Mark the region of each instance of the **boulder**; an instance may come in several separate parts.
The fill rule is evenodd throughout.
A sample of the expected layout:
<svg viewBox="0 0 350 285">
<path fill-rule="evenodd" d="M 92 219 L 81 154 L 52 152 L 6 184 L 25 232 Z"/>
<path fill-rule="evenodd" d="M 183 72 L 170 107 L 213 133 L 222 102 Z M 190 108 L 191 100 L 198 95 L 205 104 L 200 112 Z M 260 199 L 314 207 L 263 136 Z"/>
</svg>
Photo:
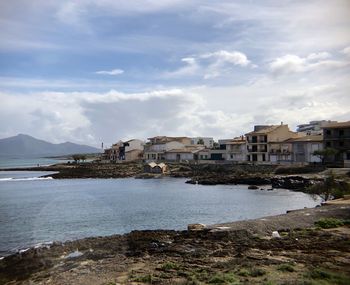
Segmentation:
<svg viewBox="0 0 350 285">
<path fill-rule="evenodd" d="M 206 225 L 198 223 L 196 224 L 189 224 L 188 227 L 188 231 L 198 231 L 202 230 L 206 228 Z"/>
</svg>

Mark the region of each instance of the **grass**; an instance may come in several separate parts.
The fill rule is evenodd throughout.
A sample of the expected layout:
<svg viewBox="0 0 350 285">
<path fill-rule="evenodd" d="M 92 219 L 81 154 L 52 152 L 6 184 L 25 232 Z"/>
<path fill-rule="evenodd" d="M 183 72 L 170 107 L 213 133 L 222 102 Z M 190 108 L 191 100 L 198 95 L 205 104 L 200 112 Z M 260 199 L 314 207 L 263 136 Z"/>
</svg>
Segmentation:
<svg viewBox="0 0 350 285">
<path fill-rule="evenodd" d="M 242 268 L 237 272 L 237 276 L 238 275 L 242 277 L 258 277 L 263 276 L 267 273 L 266 272 L 264 269 L 258 268 L 253 268 L 245 269 L 247 268 Z"/>
<path fill-rule="evenodd" d="M 333 272 L 320 268 L 316 268 L 307 273 L 307 277 L 317 282 L 314 284 L 331 284 L 342 285 L 346 285 L 350 284 L 350 277 L 342 274 Z"/>
<path fill-rule="evenodd" d="M 230 285 L 240 284 L 239 280 L 237 279 L 233 273 L 220 273 L 216 274 L 210 278 L 208 283 L 211 284 L 232 284 Z"/>
<path fill-rule="evenodd" d="M 176 270 L 180 269 L 180 266 L 178 264 L 171 262 L 168 262 L 164 263 L 161 267 L 161 269 L 165 271 Z"/>
<path fill-rule="evenodd" d="M 323 218 L 315 222 L 315 225 L 321 228 L 325 229 L 334 228 L 342 226 L 344 226 L 344 221 L 336 218 Z"/>
<path fill-rule="evenodd" d="M 155 279 L 152 274 L 147 274 L 145 275 L 135 276 L 130 279 L 134 282 L 150 283 L 151 285 L 154 280 L 155 282 Z"/>
<path fill-rule="evenodd" d="M 288 263 L 284 263 L 284 264 L 279 265 L 277 269 L 278 270 L 284 272 L 294 272 L 295 270 L 293 266 L 294 265 L 292 265 Z"/>
</svg>

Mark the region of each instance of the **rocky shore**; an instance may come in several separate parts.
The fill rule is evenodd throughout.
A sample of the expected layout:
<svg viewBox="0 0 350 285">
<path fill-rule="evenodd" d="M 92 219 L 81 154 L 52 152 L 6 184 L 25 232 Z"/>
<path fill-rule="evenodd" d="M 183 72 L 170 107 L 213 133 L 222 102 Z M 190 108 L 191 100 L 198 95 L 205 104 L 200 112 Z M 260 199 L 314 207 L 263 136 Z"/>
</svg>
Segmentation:
<svg viewBox="0 0 350 285">
<path fill-rule="evenodd" d="M 0 284 L 99 284 L 103 285 L 120 284 L 350 284 L 350 228 L 346 226 L 329 229 L 315 228 L 314 223 L 323 218 L 350 219 L 350 205 L 344 204 L 292 211 L 283 215 L 203 227 L 199 230 L 183 231 L 160 230 L 154 231 L 136 231 L 123 235 L 90 238 L 62 243 L 57 242 L 49 247 L 33 248 L 0 260 Z M 272 238 L 273 231 L 278 231 L 278 237 Z"/>
<path fill-rule="evenodd" d="M 241 184 L 258 186 L 267 185 L 273 188 L 281 188 L 301 191 L 317 182 L 320 179 L 307 177 L 300 175 L 276 175 L 275 171 L 281 169 L 276 166 L 270 165 L 236 165 L 232 164 L 226 165 L 220 165 L 202 164 L 202 165 L 175 163 L 169 163 L 169 172 L 163 175 L 173 177 L 190 178 L 186 183 L 207 185 L 228 184 Z M 91 163 L 69 164 L 58 164 L 50 166 L 23 168 L 1 169 L 8 171 L 54 171 L 58 173 L 48 175 L 56 179 L 93 178 L 124 178 L 128 177 L 145 178 L 159 178 L 159 175 L 151 175 L 143 173 L 143 163 L 139 162 L 122 163 L 118 164 L 109 163 L 105 164 L 90 162 Z M 294 171 L 298 173 L 304 168 L 296 168 Z M 284 168 L 289 171 L 294 168 Z M 320 170 L 317 168 L 311 169 L 315 171 Z"/>
</svg>

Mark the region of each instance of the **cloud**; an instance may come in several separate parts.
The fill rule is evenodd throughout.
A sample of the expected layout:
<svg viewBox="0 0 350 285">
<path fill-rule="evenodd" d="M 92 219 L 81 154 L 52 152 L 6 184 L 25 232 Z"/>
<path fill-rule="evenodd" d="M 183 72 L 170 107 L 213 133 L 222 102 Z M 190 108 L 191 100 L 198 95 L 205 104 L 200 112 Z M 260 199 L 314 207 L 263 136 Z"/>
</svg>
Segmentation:
<svg viewBox="0 0 350 285">
<path fill-rule="evenodd" d="M 227 75 L 233 72 L 233 66 L 246 67 L 256 67 L 256 65 L 253 65 L 244 53 L 237 51 L 232 51 L 220 50 L 213 52 L 205 53 L 190 57 L 183 58 L 180 60 L 186 64 L 182 67 L 174 71 L 164 73 L 163 76 L 166 78 L 172 78 L 188 76 L 200 76 L 205 79 L 215 78 L 222 76 Z"/>
<path fill-rule="evenodd" d="M 230 52 L 225 50 L 221 50 L 215 52 L 203 54 L 204 55 L 200 55 L 200 58 L 207 59 L 214 59 L 216 63 L 230 63 L 234 65 L 238 65 L 244 67 L 249 65 L 250 61 L 248 60 L 246 55 L 241 52 L 236 51 Z"/>
<path fill-rule="evenodd" d="M 103 71 L 98 71 L 94 72 L 97 74 L 104 75 L 119 75 L 124 73 L 124 70 L 118 69 L 112 69 L 114 70 L 107 71 L 101 70 Z"/>
<path fill-rule="evenodd" d="M 349 57 L 350 57 L 350 46 L 347 47 L 342 50 L 342 53 Z"/>
<path fill-rule="evenodd" d="M 275 74 L 278 75 L 307 72 L 312 71 L 317 71 L 327 69 L 335 69 L 349 66 L 350 62 L 346 60 L 336 60 L 328 59 L 332 56 L 326 52 L 322 52 L 320 53 L 312 53 L 305 57 L 301 57 L 296 55 L 290 54 L 274 59 L 269 65 L 270 71 Z"/>
</svg>

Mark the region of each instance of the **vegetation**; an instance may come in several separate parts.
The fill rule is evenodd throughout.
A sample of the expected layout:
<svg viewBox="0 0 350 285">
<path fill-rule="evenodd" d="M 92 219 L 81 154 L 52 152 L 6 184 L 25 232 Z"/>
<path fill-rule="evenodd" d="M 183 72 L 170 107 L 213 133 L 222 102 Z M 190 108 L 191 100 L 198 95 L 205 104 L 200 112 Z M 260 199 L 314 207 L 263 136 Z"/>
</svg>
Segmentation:
<svg viewBox="0 0 350 285">
<path fill-rule="evenodd" d="M 349 194 L 350 192 L 350 187 L 348 183 L 344 181 L 337 181 L 335 178 L 334 174 L 331 172 L 324 180 L 323 182 L 315 184 L 308 188 L 307 191 L 308 193 L 313 194 L 319 195 L 326 201 L 333 198 L 335 199 L 342 198 L 345 194 Z"/>
<path fill-rule="evenodd" d="M 235 285 L 233 284 L 238 284 L 240 283 L 238 279 L 236 279 L 235 275 L 232 273 L 219 273 L 221 274 L 216 274 L 212 277 L 210 278 L 209 283 L 210 284 L 230 284 Z"/>
<path fill-rule="evenodd" d="M 345 285 L 350 284 L 350 278 L 341 274 L 333 272 L 319 268 L 316 268 L 312 270 L 306 275 L 311 279 L 313 279 L 318 282 L 310 283 L 311 284 L 334 284 Z"/>
<path fill-rule="evenodd" d="M 277 168 L 276 167 L 275 174 L 288 174 L 286 175 L 293 174 L 297 174 L 316 173 L 320 172 L 324 170 L 325 170 L 325 166 L 321 165 L 308 165 L 304 166 L 281 166 Z"/>
<path fill-rule="evenodd" d="M 181 267 L 177 264 L 172 262 L 166 262 L 168 263 L 164 263 L 161 267 L 161 269 L 165 271 L 173 270 L 177 270 Z"/>
<path fill-rule="evenodd" d="M 338 152 L 338 150 L 331 148 L 326 148 L 322 150 L 315 150 L 313 153 L 313 155 L 320 157 L 320 160 L 321 158 L 323 165 L 325 161 L 333 156 L 335 156 Z"/>
<path fill-rule="evenodd" d="M 334 228 L 338 227 L 343 226 L 346 224 L 349 224 L 349 221 L 346 221 L 335 218 L 323 218 L 315 222 L 315 225 L 324 229 Z"/>
<path fill-rule="evenodd" d="M 197 143 L 199 145 L 204 145 L 204 140 L 201 138 L 200 138 Z"/>
<path fill-rule="evenodd" d="M 295 270 L 292 264 L 288 263 L 284 263 L 284 264 L 279 265 L 277 269 L 280 271 L 285 272 L 294 272 Z"/>
<path fill-rule="evenodd" d="M 76 164 L 77 163 L 81 161 L 85 161 L 86 159 L 86 155 L 82 154 L 75 154 L 73 155 L 72 156 L 72 157 Z"/>
</svg>

